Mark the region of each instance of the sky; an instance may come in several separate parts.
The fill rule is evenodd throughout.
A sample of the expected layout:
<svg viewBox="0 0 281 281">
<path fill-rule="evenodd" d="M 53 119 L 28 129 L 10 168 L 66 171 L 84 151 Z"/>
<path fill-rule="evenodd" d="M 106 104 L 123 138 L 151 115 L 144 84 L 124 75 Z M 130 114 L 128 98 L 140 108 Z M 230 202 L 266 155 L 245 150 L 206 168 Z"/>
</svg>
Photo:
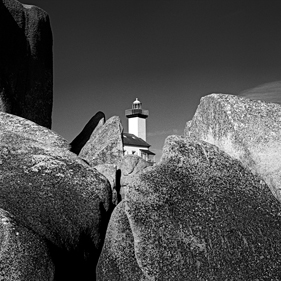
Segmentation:
<svg viewBox="0 0 281 281">
<path fill-rule="evenodd" d="M 191 120 L 202 97 L 213 92 L 236 94 L 262 84 L 281 80 L 281 1 L 277 0 L 85 0 L 81 1 L 59 0 L 25 0 L 24 4 L 33 4 L 43 9 L 49 14 L 53 33 L 54 71 L 54 83 L 53 118 L 52 129 L 71 142 L 79 133 L 92 116 L 98 111 L 103 111 L 108 119 L 115 115 L 120 116 L 125 133 L 127 130 L 127 121 L 124 110 L 131 108 L 133 102 L 137 97 L 142 102 L 143 108 L 149 110 L 149 116 L 147 120 L 147 141 L 151 146 L 150 150 L 156 153 L 158 162 L 165 139 L 170 134 L 182 135 L 187 121 Z"/>
</svg>

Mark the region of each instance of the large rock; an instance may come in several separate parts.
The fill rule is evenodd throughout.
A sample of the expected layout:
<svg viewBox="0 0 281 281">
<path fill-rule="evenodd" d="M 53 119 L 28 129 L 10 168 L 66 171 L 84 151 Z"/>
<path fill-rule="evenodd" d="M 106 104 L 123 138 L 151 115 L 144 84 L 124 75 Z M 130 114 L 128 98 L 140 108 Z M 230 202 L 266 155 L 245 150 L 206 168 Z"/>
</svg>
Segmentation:
<svg viewBox="0 0 281 281">
<path fill-rule="evenodd" d="M 53 132 L 30 121 L 8 114 L 0 112 L 0 167 L 1 171 L 0 182 L 0 207 L 14 217 L 17 225 L 33 232 L 35 236 L 45 241 L 53 263 L 55 267 L 55 280 L 95 280 L 95 266 L 100 253 L 107 225 L 112 208 L 110 186 L 106 178 L 69 151 L 65 141 Z"/>
<path fill-rule="evenodd" d="M 96 166 L 95 165 L 95 169 L 107 178 L 111 186 L 112 194 L 112 202 L 115 206 L 121 201 L 120 192 L 120 180 L 118 176 L 119 174 L 119 172 L 117 172 L 117 166 L 113 164 L 101 164 Z"/>
<path fill-rule="evenodd" d="M 125 155 L 122 159 L 122 160 L 117 167 L 120 172 L 120 194 L 123 200 L 125 197 L 125 195 L 127 191 L 128 187 L 132 181 L 134 177 L 135 176 L 140 173 L 146 168 L 153 165 L 140 157 L 136 155 Z"/>
<path fill-rule="evenodd" d="M 16 116 L 11 114 L 0 112 L 0 145 L 2 141 L 2 136 L 9 134 L 17 135 L 26 140 L 27 144 L 29 141 L 32 146 L 33 142 L 47 149 L 49 148 L 54 149 L 60 153 L 65 152 L 69 155 L 74 155 L 68 152 L 70 147 L 68 143 L 64 138 L 52 131 L 46 128 L 39 126 L 33 122 Z"/>
<path fill-rule="evenodd" d="M 105 121 L 105 117 L 104 113 L 99 111 L 95 114 L 85 126 L 78 136 L 70 143 L 70 151 L 78 155 L 85 144 L 86 144 L 93 132 L 103 125 L 104 125 Z"/>
<path fill-rule="evenodd" d="M 0 92 L 0 111 L 14 114 L 33 121 L 48 128 L 51 128 L 51 118 L 52 108 L 53 90 L 52 35 L 48 14 L 40 8 L 30 5 L 24 5 L 15 0 L 1 0 L 0 3 Z"/>
<path fill-rule="evenodd" d="M 244 166 L 249 168 L 255 174 L 259 174 L 266 182 L 275 196 L 281 201 L 281 106 L 277 104 L 264 102 L 257 100 L 250 100 L 246 98 L 229 95 L 219 94 L 212 94 L 202 98 L 200 103 L 191 122 L 188 122 L 185 132 L 185 137 L 201 140 L 214 144 L 233 157 L 240 160 Z"/>
<path fill-rule="evenodd" d="M 121 124 L 119 116 L 114 116 L 108 119 L 104 125 L 97 128 L 92 134 L 90 138 L 80 151 L 79 156 L 89 162 L 91 166 L 95 166 L 101 164 L 116 164 L 120 161 L 123 156 L 123 149 L 122 134 L 123 128 Z"/>
<path fill-rule="evenodd" d="M 16 221 L 6 212 L 0 208 L 0 280 L 11 281 L 47 281 L 54 280 L 54 273 L 55 269 L 45 242 L 42 238 L 29 229 L 18 225 Z"/>
<path fill-rule="evenodd" d="M 125 199 L 115 208 L 109 224 L 105 242 L 97 267 L 97 280 L 214 280 L 279 280 L 281 267 L 281 205 L 274 197 L 264 182 L 241 165 L 240 161 L 234 159 L 216 147 L 205 142 L 189 142 L 180 137 L 172 136 L 166 140 L 161 163 L 149 168 L 135 178 L 129 189 Z"/>
<path fill-rule="evenodd" d="M 125 281 L 135 281 L 146 280 L 142 271 L 139 266 L 135 257 L 134 244 L 134 239 L 132 231 L 130 227 L 129 221 L 127 216 L 125 212 L 125 201 L 122 201 L 113 211 L 107 231 L 105 243 L 102 252 L 102 254 L 99 260 L 97 270 L 97 280 L 104 281 L 120 280 Z"/>
<path fill-rule="evenodd" d="M 112 164 L 100 164 L 95 166 L 95 170 L 96 169 L 108 179 L 111 185 L 112 193 L 112 201 L 114 205 L 117 205 L 121 200 L 125 198 L 125 195 L 128 187 L 133 180 L 134 176 L 144 171 L 144 169 L 152 165 L 152 164 L 148 162 L 140 157 L 136 155 L 124 155 L 118 163 L 118 165 Z"/>
</svg>

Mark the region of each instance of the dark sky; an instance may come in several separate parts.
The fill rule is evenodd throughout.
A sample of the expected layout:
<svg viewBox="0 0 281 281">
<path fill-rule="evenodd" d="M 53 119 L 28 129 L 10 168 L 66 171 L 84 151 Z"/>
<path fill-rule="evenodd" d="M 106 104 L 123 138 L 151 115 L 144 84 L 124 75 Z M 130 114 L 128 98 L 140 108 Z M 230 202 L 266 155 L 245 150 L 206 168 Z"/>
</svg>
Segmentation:
<svg viewBox="0 0 281 281">
<path fill-rule="evenodd" d="M 53 130 L 57 132 L 70 141 L 77 135 L 92 116 L 99 110 L 104 112 L 107 118 L 116 115 L 120 116 L 126 132 L 128 123 L 123 112 L 130 107 L 137 96 L 142 102 L 144 108 L 151 112 L 147 122 L 148 142 L 152 145 L 150 149 L 158 154 L 158 160 L 165 138 L 171 134 L 182 134 L 186 123 L 193 116 L 201 97 L 213 92 L 219 92 L 236 94 L 242 91 L 264 83 L 281 80 L 281 1 L 277 0 L 148 0 L 87 0 L 79 1 L 61 0 L 57 1 L 43 0 L 26 0 L 25 4 L 34 4 L 47 11 L 51 19 L 54 41 L 54 87 Z"/>
</svg>

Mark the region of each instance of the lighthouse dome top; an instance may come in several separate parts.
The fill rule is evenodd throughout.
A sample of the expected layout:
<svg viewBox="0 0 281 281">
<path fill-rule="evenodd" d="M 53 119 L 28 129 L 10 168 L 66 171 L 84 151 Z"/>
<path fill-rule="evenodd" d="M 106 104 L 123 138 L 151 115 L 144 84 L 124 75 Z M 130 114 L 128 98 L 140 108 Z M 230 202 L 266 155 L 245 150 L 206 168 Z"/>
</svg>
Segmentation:
<svg viewBox="0 0 281 281">
<path fill-rule="evenodd" d="M 132 109 L 142 109 L 142 104 L 138 99 L 137 97 L 136 99 L 133 103 L 132 105 Z"/>
<path fill-rule="evenodd" d="M 136 99 L 133 103 L 133 104 L 137 104 L 141 103 L 138 99 L 137 97 Z"/>
<path fill-rule="evenodd" d="M 125 114 L 127 118 L 131 118 L 138 117 L 144 119 L 148 117 L 150 111 L 142 109 L 142 104 L 137 97 L 136 99 L 132 104 L 132 109 L 129 109 L 125 111 Z"/>
</svg>

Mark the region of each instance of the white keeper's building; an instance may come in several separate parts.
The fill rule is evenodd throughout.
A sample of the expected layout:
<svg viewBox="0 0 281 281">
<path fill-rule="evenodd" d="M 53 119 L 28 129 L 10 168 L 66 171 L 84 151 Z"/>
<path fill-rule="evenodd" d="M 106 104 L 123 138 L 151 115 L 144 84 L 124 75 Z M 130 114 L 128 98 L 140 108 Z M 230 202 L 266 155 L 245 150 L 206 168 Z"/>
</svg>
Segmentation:
<svg viewBox="0 0 281 281">
<path fill-rule="evenodd" d="M 142 109 L 142 103 L 136 98 L 132 105 L 132 109 L 125 110 L 125 114 L 128 119 L 128 133 L 123 133 L 124 155 L 129 154 L 134 154 L 139 156 L 147 161 L 151 162 L 155 162 L 155 153 L 149 150 L 150 146 L 146 141 L 146 120 L 149 114 L 148 110 Z"/>
</svg>

